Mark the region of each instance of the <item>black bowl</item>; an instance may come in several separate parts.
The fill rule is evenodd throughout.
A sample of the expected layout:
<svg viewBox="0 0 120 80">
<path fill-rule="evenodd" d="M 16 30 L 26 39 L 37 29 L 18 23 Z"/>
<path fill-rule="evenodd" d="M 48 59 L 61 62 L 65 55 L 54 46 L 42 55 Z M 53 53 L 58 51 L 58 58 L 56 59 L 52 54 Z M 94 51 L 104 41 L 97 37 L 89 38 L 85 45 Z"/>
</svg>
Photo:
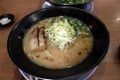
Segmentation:
<svg viewBox="0 0 120 80">
<path fill-rule="evenodd" d="M 17 67 L 26 72 L 34 76 L 42 78 L 56 79 L 61 78 L 67 77 L 84 73 L 84 72 L 88 71 L 93 68 L 97 66 L 102 60 L 106 54 L 109 46 L 109 33 L 107 29 L 102 21 L 93 15 L 89 13 L 88 13 L 76 8 L 66 7 L 58 7 L 56 8 L 48 8 L 40 10 L 37 11 L 30 14 L 26 16 L 17 23 L 10 33 L 9 37 L 8 38 L 8 45 L 7 43 L 8 51 L 9 55 L 12 60 L 17 66 Z M 81 20 L 86 24 L 87 24 L 91 31 L 92 31 L 94 38 L 95 38 L 93 51 L 91 53 L 83 62 L 77 65 L 70 68 L 62 69 L 47 69 L 43 67 L 41 67 L 32 62 L 28 59 L 24 53 L 23 46 L 23 39 L 25 34 L 30 27 L 35 24 L 39 21 L 44 19 L 57 16 L 62 16 L 60 15 L 71 16 L 77 18 Z"/>
<path fill-rule="evenodd" d="M 45 0 L 47 1 L 51 4 L 57 7 L 63 6 L 74 7 L 79 8 L 84 10 L 87 6 L 87 5 L 92 4 L 90 3 L 94 0 L 88 0 L 88 2 L 75 4 L 60 4 L 62 3 L 58 4 L 60 3 L 55 3 L 49 0 Z"/>
</svg>

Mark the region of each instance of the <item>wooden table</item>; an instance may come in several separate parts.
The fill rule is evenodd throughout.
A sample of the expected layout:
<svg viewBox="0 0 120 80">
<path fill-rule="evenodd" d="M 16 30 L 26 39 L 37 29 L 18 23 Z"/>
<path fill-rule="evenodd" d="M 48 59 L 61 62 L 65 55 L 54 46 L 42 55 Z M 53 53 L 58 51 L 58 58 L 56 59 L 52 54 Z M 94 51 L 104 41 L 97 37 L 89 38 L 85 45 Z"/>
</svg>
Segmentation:
<svg viewBox="0 0 120 80">
<path fill-rule="evenodd" d="M 120 35 L 119 37 L 120 29 L 120 0 L 94 0 L 94 10 L 92 13 L 99 17 L 105 24 L 107 27 L 110 33 L 110 46 L 108 52 L 106 56 L 103 60 L 99 65 L 97 69 L 93 75 L 88 79 L 91 80 L 120 80 L 120 62 L 117 58 L 117 51 L 118 47 L 120 44 Z M 44 0 L 0 0 L 0 15 L 8 13 L 10 13 L 14 14 L 15 18 L 14 24 L 9 27 L 5 29 L 0 30 L 0 80 L 25 80 L 19 72 L 16 66 L 13 64 L 8 55 L 7 48 L 7 40 L 9 33 L 14 25 L 18 21 L 24 16 L 36 10 L 41 9 L 42 3 L 43 5 Z M 104 42 L 103 43 L 104 45 Z"/>
</svg>

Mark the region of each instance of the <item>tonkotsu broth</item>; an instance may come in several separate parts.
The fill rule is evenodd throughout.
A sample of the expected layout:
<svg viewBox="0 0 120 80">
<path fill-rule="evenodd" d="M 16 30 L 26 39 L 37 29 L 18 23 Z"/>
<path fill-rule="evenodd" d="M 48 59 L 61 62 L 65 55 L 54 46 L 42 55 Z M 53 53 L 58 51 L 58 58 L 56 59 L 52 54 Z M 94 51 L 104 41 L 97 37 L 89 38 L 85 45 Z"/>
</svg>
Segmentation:
<svg viewBox="0 0 120 80">
<path fill-rule="evenodd" d="M 88 37 L 89 36 L 82 37 L 79 35 L 77 35 L 77 37 L 74 42 L 75 43 L 71 43 L 67 49 L 62 50 L 58 47 L 49 41 L 48 37 L 46 35 L 45 37 L 47 48 L 45 50 L 41 51 L 40 52 L 39 48 L 35 48 L 33 51 L 30 46 L 31 46 L 30 44 L 31 36 L 32 32 L 37 28 L 39 28 L 43 27 L 47 24 L 51 24 L 50 23 L 51 18 L 47 18 L 49 19 L 45 19 L 39 22 L 31 27 L 26 34 L 24 38 L 23 45 L 25 53 L 29 59 L 38 65 L 41 66 L 46 67 L 44 68 L 59 69 L 66 68 L 74 66 L 78 64 L 84 60 L 90 53 L 92 51 L 93 45 L 93 40 L 94 40 L 92 35 Z"/>
</svg>

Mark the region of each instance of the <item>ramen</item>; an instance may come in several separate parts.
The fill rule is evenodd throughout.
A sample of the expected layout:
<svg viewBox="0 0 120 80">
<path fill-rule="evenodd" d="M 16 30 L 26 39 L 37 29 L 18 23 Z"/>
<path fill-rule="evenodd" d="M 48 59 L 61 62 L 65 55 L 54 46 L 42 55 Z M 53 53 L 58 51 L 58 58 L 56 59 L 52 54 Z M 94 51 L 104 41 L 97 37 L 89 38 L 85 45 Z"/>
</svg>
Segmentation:
<svg viewBox="0 0 120 80">
<path fill-rule="evenodd" d="M 53 17 L 42 20 L 37 23 L 30 28 L 25 35 L 23 42 L 23 45 L 25 53 L 30 60 L 38 65 L 46 68 L 55 69 L 59 69 L 68 68 L 76 65 L 82 62 L 90 53 L 92 51 L 94 38 L 89 28 L 88 28 L 86 24 L 85 24 L 80 20 L 76 18 L 64 16 L 59 16 L 57 17 Z"/>
</svg>

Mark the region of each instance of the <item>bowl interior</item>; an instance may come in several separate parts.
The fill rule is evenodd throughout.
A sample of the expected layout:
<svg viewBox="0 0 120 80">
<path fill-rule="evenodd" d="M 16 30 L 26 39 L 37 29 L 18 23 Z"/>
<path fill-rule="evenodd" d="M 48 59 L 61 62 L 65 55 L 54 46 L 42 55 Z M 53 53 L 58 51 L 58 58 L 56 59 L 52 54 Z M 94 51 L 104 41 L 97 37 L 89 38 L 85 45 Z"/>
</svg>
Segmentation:
<svg viewBox="0 0 120 80">
<path fill-rule="evenodd" d="M 46 78 L 56 79 L 57 78 L 61 78 L 78 74 L 85 72 L 93 68 L 99 63 L 100 63 L 102 59 L 103 59 L 107 52 L 109 44 L 109 33 L 107 29 L 103 23 L 96 17 L 91 14 L 75 8 L 65 7 L 60 7 L 58 8 L 50 8 L 39 10 L 30 14 L 26 16 L 17 23 L 10 33 L 9 37 L 8 38 L 8 51 L 9 55 L 12 60 L 18 67 L 19 68 L 24 71 L 28 73 L 37 77 Z M 77 18 L 81 20 L 86 24 L 87 24 L 91 31 L 92 31 L 94 38 L 95 38 L 93 51 L 91 53 L 83 62 L 73 67 L 64 69 L 58 69 L 60 70 L 54 69 L 47 69 L 39 66 L 35 64 L 28 59 L 24 53 L 23 46 L 23 39 L 25 34 L 30 27 L 39 21 L 44 19 L 47 18 L 56 16 L 60 16 L 61 15 L 71 16 Z"/>
</svg>

